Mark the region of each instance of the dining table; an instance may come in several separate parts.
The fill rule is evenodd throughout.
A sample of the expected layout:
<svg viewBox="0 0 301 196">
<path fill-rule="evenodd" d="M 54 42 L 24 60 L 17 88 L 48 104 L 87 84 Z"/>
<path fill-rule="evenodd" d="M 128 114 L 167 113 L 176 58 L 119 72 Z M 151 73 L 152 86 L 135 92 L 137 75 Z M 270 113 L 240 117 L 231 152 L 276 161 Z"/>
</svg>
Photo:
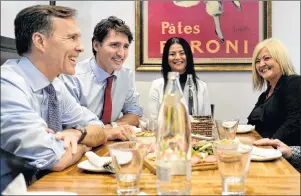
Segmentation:
<svg viewBox="0 0 301 196">
<path fill-rule="evenodd" d="M 116 181 L 115 174 L 105 173 L 89 172 L 79 168 L 77 164 L 88 159 L 84 155 L 78 162 L 63 171 L 57 172 L 52 172 L 44 176 L 28 187 L 28 191 L 58 191 L 73 192 L 81 195 L 116 195 Z M 271 161 L 251 161 L 246 181 L 246 195 L 300 195 L 300 174 L 285 158 L 281 157 Z M 191 195 L 221 195 L 222 191 L 221 181 L 221 177 L 218 169 L 210 169 L 212 170 L 198 171 L 192 171 L 191 182 Z M 156 176 L 145 167 L 144 166 L 140 180 L 140 191 L 148 195 L 156 195 Z M 106 144 L 92 150 L 99 156 L 109 156 L 108 150 L 108 145 L 115 141 L 111 141 Z M 256 140 L 262 137 L 254 130 L 250 132 L 242 134 L 237 134 L 238 137 L 247 137 Z"/>
</svg>

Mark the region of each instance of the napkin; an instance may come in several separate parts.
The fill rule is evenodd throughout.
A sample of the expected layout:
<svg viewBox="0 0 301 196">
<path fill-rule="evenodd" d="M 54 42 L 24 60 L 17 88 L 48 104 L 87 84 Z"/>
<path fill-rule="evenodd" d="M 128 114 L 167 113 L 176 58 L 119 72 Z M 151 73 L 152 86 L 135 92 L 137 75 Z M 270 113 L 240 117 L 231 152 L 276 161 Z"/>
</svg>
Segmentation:
<svg viewBox="0 0 301 196">
<path fill-rule="evenodd" d="M 137 128 L 139 127 L 132 126 L 133 131 L 136 133 L 138 133 L 142 131 L 141 128 Z"/>
<path fill-rule="evenodd" d="M 77 193 L 71 192 L 66 192 L 48 191 L 40 191 L 36 192 L 32 191 L 27 191 L 27 187 L 26 184 L 25 179 L 22 173 L 20 173 L 5 189 L 2 193 L 2 195 L 77 195 Z"/>
<path fill-rule="evenodd" d="M 131 127 L 135 133 L 141 132 L 142 131 L 141 128 L 137 128 L 136 126 L 131 126 Z"/>
<path fill-rule="evenodd" d="M 110 158 L 112 157 L 105 157 L 109 160 L 104 160 L 104 157 L 101 157 L 94 153 L 95 152 L 89 151 L 85 153 L 85 155 L 88 159 L 90 163 L 94 166 L 98 168 L 102 168 L 105 163 L 110 161 L 110 163 L 112 159 Z"/>
<path fill-rule="evenodd" d="M 131 134 L 132 140 L 135 140 L 136 136 L 136 133 L 138 133 L 142 131 L 142 129 L 140 128 L 135 127 L 137 126 L 131 126 L 131 127 L 133 131 L 132 136 Z"/>
<path fill-rule="evenodd" d="M 24 177 L 22 173 L 20 173 L 5 189 L 2 193 L 2 195 L 25 195 L 27 192 L 27 188 L 26 183 Z"/>
</svg>

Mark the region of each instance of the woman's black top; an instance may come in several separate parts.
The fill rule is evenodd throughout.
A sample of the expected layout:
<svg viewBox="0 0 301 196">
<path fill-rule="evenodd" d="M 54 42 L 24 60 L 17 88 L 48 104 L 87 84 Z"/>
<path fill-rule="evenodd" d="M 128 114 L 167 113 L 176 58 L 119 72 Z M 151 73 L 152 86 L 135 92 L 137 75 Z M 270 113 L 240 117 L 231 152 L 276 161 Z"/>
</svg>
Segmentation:
<svg viewBox="0 0 301 196">
<path fill-rule="evenodd" d="M 271 86 L 264 92 L 259 96 L 258 101 L 250 114 L 248 118 L 248 124 L 254 125 L 257 132 L 263 137 L 278 139 L 291 146 L 300 146 L 301 118 L 300 112 L 301 110 L 301 76 L 297 75 L 284 76 L 284 74 L 278 81 L 272 94 L 268 99 L 267 96 Z"/>
</svg>

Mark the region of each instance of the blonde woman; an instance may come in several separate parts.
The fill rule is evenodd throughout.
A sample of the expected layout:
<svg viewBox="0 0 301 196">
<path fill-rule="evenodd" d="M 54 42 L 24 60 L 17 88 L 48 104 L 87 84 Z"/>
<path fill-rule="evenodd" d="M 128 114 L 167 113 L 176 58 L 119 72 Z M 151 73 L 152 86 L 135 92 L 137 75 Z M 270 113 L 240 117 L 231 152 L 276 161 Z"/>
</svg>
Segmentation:
<svg viewBox="0 0 301 196">
<path fill-rule="evenodd" d="M 253 88 L 257 90 L 260 90 L 266 86 L 266 90 L 259 96 L 258 101 L 248 118 L 248 124 L 253 124 L 260 135 L 267 138 L 278 139 L 291 146 L 296 145 L 300 146 L 300 134 L 301 126 L 300 126 L 301 78 L 294 70 L 291 59 L 285 47 L 282 42 L 274 38 L 270 38 L 259 43 L 255 48 L 252 60 L 252 66 Z"/>
</svg>

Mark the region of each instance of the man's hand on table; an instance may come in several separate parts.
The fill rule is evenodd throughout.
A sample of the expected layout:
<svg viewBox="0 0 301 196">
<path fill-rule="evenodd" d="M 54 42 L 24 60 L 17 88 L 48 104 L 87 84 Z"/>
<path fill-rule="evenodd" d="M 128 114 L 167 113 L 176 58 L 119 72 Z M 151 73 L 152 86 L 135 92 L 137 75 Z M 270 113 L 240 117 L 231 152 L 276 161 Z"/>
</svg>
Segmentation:
<svg viewBox="0 0 301 196">
<path fill-rule="evenodd" d="M 47 127 L 46 131 L 55 135 L 56 140 L 63 140 L 64 142 L 64 148 L 67 149 L 70 145 L 72 149 L 72 154 L 76 154 L 77 153 L 78 141 L 81 136 L 81 132 L 79 130 L 73 129 L 67 129 L 61 132 L 58 132 L 56 133 L 52 130 L 48 128 Z M 92 148 L 88 147 L 85 145 L 86 147 L 91 149 Z"/>
<path fill-rule="evenodd" d="M 117 122 L 119 123 L 116 122 L 118 126 L 129 125 L 128 123 L 124 122 Z M 105 129 L 112 128 L 113 128 L 111 124 L 106 124 L 105 127 Z"/>
<path fill-rule="evenodd" d="M 131 127 L 131 126 L 126 124 L 124 125 L 119 125 L 118 127 L 112 128 L 107 128 L 105 129 L 108 137 L 108 140 L 120 140 L 124 141 L 129 140 L 132 138 L 132 135 L 134 132 Z"/>
</svg>

